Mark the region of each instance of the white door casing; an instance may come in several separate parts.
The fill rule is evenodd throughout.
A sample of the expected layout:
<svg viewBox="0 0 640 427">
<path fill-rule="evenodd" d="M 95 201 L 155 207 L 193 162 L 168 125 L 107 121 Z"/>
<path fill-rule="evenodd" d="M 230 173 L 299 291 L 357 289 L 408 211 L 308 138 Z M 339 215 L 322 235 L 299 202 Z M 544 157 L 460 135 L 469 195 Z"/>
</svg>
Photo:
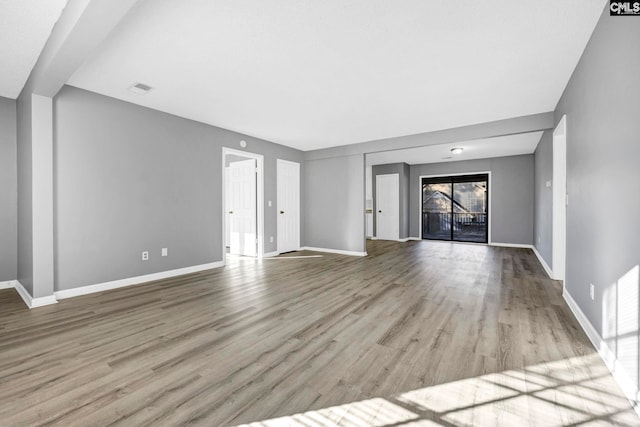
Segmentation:
<svg viewBox="0 0 640 427">
<path fill-rule="evenodd" d="M 279 253 L 295 251 L 300 249 L 300 163 L 277 159 L 277 249 Z"/>
<path fill-rule="evenodd" d="M 399 240 L 399 174 L 376 175 L 376 206 L 375 210 L 376 218 L 376 238 L 382 240 Z"/>
<path fill-rule="evenodd" d="M 553 132 L 553 144 L 552 149 L 553 153 L 552 204 L 552 267 L 553 279 L 565 281 L 566 259 L 566 215 L 568 198 L 567 193 L 566 175 L 567 155 L 567 140 L 566 115 L 564 115 Z"/>
<path fill-rule="evenodd" d="M 230 198 L 231 204 L 228 215 L 230 221 L 229 234 L 229 245 L 231 254 L 235 254 L 249 256 L 257 256 L 257 209 L 256 194 L 257 190 L 256 173 L 256 159 L 249 159 L 231 163 L 229 167 L 229 189 L 231 193 Z"/>
<path fill-rule="evenodd" d="M 225 221 L 225 247 L 229 247 L 230 243 L 230 232 L 231 220 L 229 212 L 232 210 L 231 189 L 230 171 L 230 167 L 224 167 L 225 179 L 225 201 L 224 214 L 226 218 Z"/>
</svg>

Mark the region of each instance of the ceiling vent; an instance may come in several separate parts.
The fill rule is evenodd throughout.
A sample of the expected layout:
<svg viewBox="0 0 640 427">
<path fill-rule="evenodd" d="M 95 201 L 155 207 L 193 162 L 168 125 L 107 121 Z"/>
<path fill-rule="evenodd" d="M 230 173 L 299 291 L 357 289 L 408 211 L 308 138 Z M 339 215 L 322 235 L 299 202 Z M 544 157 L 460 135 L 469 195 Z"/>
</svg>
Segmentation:
<svg viewBox="0 0 640 427">
<path fill-rule="evenodd" d="M 142 83 L 136 83 L 130 87 L 129 86 L 129 90 L 139 95 L 144 95 L 148 93 L 154 88 L 150 86 Z"/>
</svg>

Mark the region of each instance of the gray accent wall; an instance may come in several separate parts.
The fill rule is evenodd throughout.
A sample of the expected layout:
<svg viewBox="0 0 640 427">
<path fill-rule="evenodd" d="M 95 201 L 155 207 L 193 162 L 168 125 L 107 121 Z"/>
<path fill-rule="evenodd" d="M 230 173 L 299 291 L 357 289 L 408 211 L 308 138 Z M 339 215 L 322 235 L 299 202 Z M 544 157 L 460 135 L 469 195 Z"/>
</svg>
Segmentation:
<svg viewBox="0 0 640 427">
<path fill-rule="evenodd" d="M 280 158 L 301 163 L 303 174 L 302 153 L 296 150 L 240 134 L 153 110 L 65 85 L 56 97 L 54 106 L 55 246 L 55 290 L 61 290 L 213 262 L 222 260 L 222 146 L 264 155 L 265 175 L 265 252 L 276 251 L 276 159 Z M 150 251 L 150 261 L 141 261 L 141 251 Z M 169 257 L 160 257 L 162 247 L 168 247 Z M 248 143 L 245 149 L 240 149 L 239 142 L 242 138 Z M 274 236 L 274 243 L 269 243 L 269 236 Z M 266 205 L 269 200 L 273 201 L 271 208 Z"/>
<path fill-rule="evenodd" d="M 16 100 L 0 97 L 0 219 L 0 282 L 13 280 L 17 279 L 17 131 L 16 112 L 17 105 Z"/>
<path fill-rule="evenodd" d="M 411 165 L 410 172 L 409 198 L 410 208 L 409 218 L 411 237 L 420 237 L 421 187 L 420 176 L 477 173 L 490 171 L 490 210 L 491 232 L 489 238 L 490 242 L 511 244 L 528 245 L 533 244 L 534 180 L 534 155 L 520 155 L 514 156 L 462 161 L 416 165 Z"/>
<path fill-rule="evenodd" d="M 541 256 L 549 267 L 552 268 L 552 229 L 553 207 L 553 141 L 552 130 L 544 132 L 534 154 L 535 175 L 535 191 L 534 198 L 535 202 L 534 223 L 534 245 Z M 547 187 L 549 181 L 552 185 Z"/>
<path fill-rule="evenodd" d="M 640 51 L 636 42 L 640 39 L 640 22 L 637 17 L 611 17 L 606 7 L 556 108 L 554 121 L 559 122 L 564 114 L 567 118 L 567 228 L 566 289 L 592 325 L 612 350 L 629 380 L 638 392 L 639 351 L 639 302 L 640 272 L 640 83 Z M 595 299 L 591 300 L 589 290 L 591 282 L 595 287 Z"/>
<path fill-rule="evenodd" d="M 348 156 L 305 161 L 304 181 L 304 199 L 305 209 L 304 246 L 356 252 L 365 252 L 365 166 L 364 155 Z"/>
<path fill-rule="evenodd" d="M 373 207 L 373 236 L 376 236 L 377 219 L 376 188 L 376 176 L 387 174 L 399 174 L 399 238 L 404 239 L 409 237 L 409 190 L 410 166 L 405 163 L 394 163 L 396 164 L 374 165 L 372 168 L 372 185 Z"/>
</svg>

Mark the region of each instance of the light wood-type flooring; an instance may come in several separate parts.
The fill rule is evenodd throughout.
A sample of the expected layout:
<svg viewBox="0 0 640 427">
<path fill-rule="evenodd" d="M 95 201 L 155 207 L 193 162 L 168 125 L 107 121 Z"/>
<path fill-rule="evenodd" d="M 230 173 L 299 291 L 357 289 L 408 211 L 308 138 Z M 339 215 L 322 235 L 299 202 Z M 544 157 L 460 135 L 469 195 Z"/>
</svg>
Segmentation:
<svg viewBox="0 0 640 427">
<path fill-rule="evenodd" d="M 423 241 L 399 242 L 369 241 L 365 258 L 302 251 L 262 261 L 231 256 L 227 267 L 131 287 L 64 300 L 55 305 L 28 310 L 13 289 L 0 291 L 0 425 L 123 426 L 225 425 L 284 426 L 483 426 L 636 425 L 640 422 L 562 299 L 560 283 L 549 280 L 531 250 Z"/>
</svg>

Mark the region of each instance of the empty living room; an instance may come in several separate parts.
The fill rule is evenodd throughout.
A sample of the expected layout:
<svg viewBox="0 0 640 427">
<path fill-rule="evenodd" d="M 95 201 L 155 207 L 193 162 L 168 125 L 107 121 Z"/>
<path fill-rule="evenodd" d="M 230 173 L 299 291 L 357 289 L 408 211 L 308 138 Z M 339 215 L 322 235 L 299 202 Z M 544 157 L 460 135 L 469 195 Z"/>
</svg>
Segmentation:
<svg viewBox="0 0 640 427">
<path fill-rule="evenodd" d="M 588 0 L 471 1 L 390 0 L 0 0 L 0 426 L 250 426 L 254 427 L 565 426 L 640 426 L 640 1 Z"/>
</svg>

